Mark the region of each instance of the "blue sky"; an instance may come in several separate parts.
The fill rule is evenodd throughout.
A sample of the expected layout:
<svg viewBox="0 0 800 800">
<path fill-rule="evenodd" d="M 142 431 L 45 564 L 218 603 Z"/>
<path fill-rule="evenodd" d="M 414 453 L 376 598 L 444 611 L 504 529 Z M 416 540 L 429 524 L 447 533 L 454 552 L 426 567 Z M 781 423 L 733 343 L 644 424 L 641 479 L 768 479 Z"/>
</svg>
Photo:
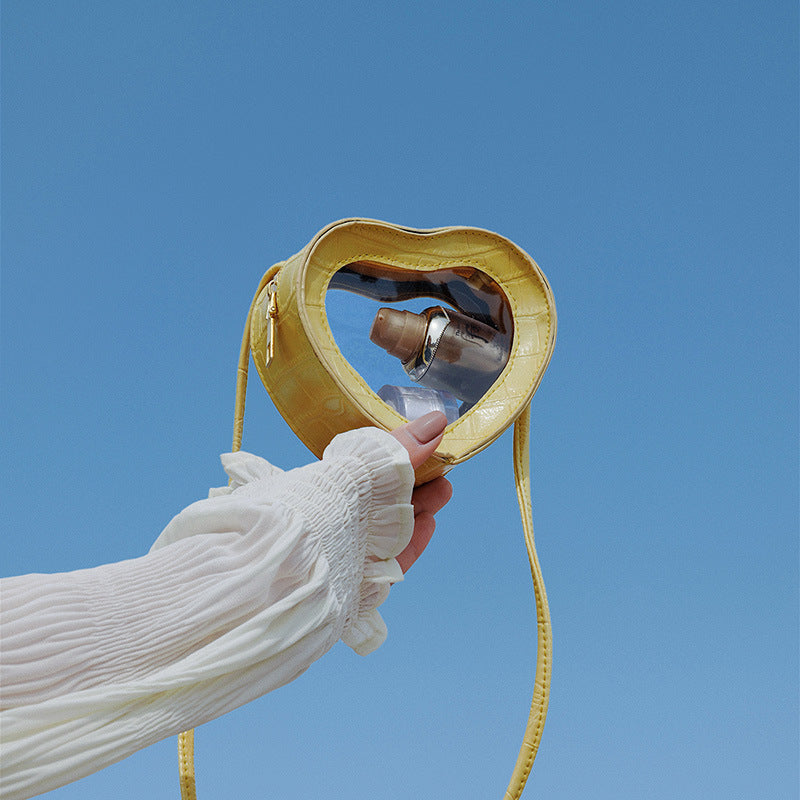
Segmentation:
<svg viewBox="0 0 800 800">
<path fill-rule="evenodd" d="M 44 2 L 5 0 L 2 12 L 2 396 L 3 574 L 70 570 L 143 554 L 175 512 L 225 481 L 216 456 L 229 447 L 236 359 L 246 309 L 263 269 L 300 249 L 326 223 L 346 216 L 367 216 L 421 228 L 463 223 L 493 229 L 521 244 L 541 265 L 555 292 L 560 328 L 554 358 L 533 404 L 532 468 L 537 540 L 553 616 L 555 655 L 550 714 L 525 798 L 784 798 L 798 795 L 798 217 L 797 8 L 795 2 L 403 3 Z M 455 493 L 426 555 L 382 608 L 391 634 L 382 649 L 364 660 L 339 645 L 295 683 L 197 731 L 199 797 L 480 798 L 502 795 L 517 753 L 531 693 L 535 642 L 533 603 L 513 485 L 510 435 L 452 473 Z M 51 796 L 58 798 L 177 798 L 175 740 L 168 740 Z M 311 458 L 282 421 L 258 382 L 251 381 L 243 446 L 287 468 Z"/>
</svg>

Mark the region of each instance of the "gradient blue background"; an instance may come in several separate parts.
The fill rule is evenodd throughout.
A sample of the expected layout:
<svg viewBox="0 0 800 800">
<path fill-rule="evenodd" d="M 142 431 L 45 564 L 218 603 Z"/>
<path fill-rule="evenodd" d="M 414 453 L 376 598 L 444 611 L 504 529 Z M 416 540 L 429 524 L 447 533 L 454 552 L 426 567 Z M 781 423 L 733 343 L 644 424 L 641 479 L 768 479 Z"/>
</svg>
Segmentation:
<svg viewBox="0 0 800 800">
<path fill-rule="evenodd" d="M 556 295 L 560 331 L 554 358 L 533 404 L 533 490 L 537 536 L 556 634 L 550 717 L 525 798 L 790 798 L 798 792 L 798 324 L 798 10 L 795 2 L 409 3 L 42 2 L 5 0 L 2 15 L 2 573 L 69 570 L 143 554 L 174 513 L 225 480 L 216 455 L 229 447 L 236 358 L 246 309 L 264 268 L 299 249 L 332 219 L 362 215 L 420 228 L 465 223 L 497 230 L 528 250 L 546 272 Z M 451 474 L 456 489 L 427 554 L 382 608 L 391 633 L 385 646 L 364 660 L 340 644 L 295 683 L 198 730 L 197 752 L 200 798 L 482 798 L 502 796 L 518 749 L 530 696 L 535 653 L 533 601 L 513 486 L 510 435 Z M 174 738 L 52 795 L 56 798 L 177 798 Z M 256 381 L 251 381 L 243 446 L 287 468 L 310 460 Z"/>
</svg>

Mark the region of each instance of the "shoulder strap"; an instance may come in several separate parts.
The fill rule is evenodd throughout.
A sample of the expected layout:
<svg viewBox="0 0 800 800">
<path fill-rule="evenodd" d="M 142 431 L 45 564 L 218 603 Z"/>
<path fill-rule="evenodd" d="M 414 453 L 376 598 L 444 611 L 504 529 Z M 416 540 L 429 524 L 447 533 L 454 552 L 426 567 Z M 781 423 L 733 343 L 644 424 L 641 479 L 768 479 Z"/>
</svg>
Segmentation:
<svg viewBox="0 0 800 800">
<path fill-rule="evenodd" d="M 249 363 L 250 351 L 250 322 L 256 300 L 263 289 L 277 272 L 279 265 L 274 265 L 263 277 L 253 297 L 245 322 L 237 369 L 233 433 L 232 452 L 240 451 L 242 439 Z M 197 800 L 194 761 L 194 729 L 180 733 L 178 737 L 179 777 L 181 800 Z"/>
<path fill-rule="evenodd" d="M 534 689 L 531 707 L 522 745 L 504 800 L 519 800 L 535 759 L 541 738 L 548 707 L 551 677 L 552 651 L 552 637 L 551 622 L 544 583 L 535 547 L 532 514 L 529 461 L 530 404 L 515 423 L 513 442 L 515 481 L 525 540 L 531 568 L 536 606 L 538 639 L 537 660 Z"/>
</svg>

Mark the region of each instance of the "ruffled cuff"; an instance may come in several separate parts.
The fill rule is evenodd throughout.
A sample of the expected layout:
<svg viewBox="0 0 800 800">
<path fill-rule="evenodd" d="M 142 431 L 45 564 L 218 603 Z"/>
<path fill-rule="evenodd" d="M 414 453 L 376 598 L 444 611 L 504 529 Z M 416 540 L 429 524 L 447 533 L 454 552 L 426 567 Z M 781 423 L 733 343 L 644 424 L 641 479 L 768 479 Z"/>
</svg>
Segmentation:
<svg viewBox="0 0 800 800">
<path fill-rule="evenodd" d="M 361 655 L 367 655 L 381 645 L 387 636 L 387 629 L 376 608 L 388 597 L 390 585 L 403 580 L 403 573 L 395 558 L 409 543 L 413 530 L 413 507 L 410 502 L 415 477 L 406 449 L 391 435 L 376 428 L 363 428 L 337 435 L 325 450 L 322 461 L 284 473 L 264 459 L 243 451 L 221 455 L 222 463 L 230 478 L 229 486 L 210 490 L 211 497 L 230 494 L 263 498 L 265 494 L 300 514 L 307 524 L 310 540 L 316 542 L 328 562 L 330 587 L 342 610 L 336 636 Z"/>
<path fill-rule="evenodd" d="M 355 554 L 358 559 L 347 590 L 348 609 L 341 637 L 343 642 L 360 655 L 368 655 L 386 640 L 387 630 L 377 608 L 388 596 L 391 584 L 401 581 L 404 574 L 395 558 L 409 543 L 413 530 L 413 508 L 410 502 L 414 476 L 406 449 L 392 436 L 375 428 L 364 428 L 341 434 L 330 443 L 323 456 L 323 464 L 336 465 L 337 472 L 347 476 L 347 483 L 354 487 L 358 497 L 359 535 L 347 558 L 351 563 Z M 339 551 L 344 543 L 342 536 L 336 535 L 322 544 L 330 561 L 339 562 L 344 554 Z"/>
<path fill-rule="evenodd" d="M 414 528 L 414 510 L 411 504 L 411 493 L 414 487 L 414 473 L 405 448 L 391 435 L 375 428 L 362 428 L 338 435 L 328 446 L 323 455 L 323 462 L 336 463 L 355 488 L 358 495 L 359 523 L 358 561 L 356 565 L 355 586 L 351 586 L 349 608 L 342 633 L 342 641 L 360 655 L 368 655 L 386 640 L 386 626 L 376 608 L 388 597 L 391 585 L 403 580 L 403 572 L 395 559 L 409 544 Z"/>
</svg>

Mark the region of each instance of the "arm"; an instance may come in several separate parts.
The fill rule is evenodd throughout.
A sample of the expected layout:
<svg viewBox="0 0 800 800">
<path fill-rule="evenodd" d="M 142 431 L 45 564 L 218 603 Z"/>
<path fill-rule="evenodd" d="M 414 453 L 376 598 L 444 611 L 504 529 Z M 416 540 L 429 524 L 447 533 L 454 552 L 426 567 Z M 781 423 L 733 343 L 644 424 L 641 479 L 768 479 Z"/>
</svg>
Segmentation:
<svg viewBox="0 0 800 800">
<path fill-rule="evenodd" d="M 442 483 L 433 501 L 417 491 L 409 505 L 413 475 L 406 450 L 428 450 L 426 445 L 405 444 L 374 429 L 337 436 L 321 462 L 283 474 L 253 456 L 237 453 L 226 460 L 235 487 L 231 493 L 194 504 L 173 519 L 147 557 L 56 576 L 26 576 L 3 581 L 2 711 L 0 716 L 3 756 L 3 798 L 24 798 L 81 777 L 160 739 L 206 722 L 295 678 L 340 638 L 366 654 L 383 640 L 386 631 L 375 608 L 386 596 L 390 583 L 403 579 L 397 555 L 407 568 L 430 536 L 430 512 L 442 504 Z"/>
</svg>

